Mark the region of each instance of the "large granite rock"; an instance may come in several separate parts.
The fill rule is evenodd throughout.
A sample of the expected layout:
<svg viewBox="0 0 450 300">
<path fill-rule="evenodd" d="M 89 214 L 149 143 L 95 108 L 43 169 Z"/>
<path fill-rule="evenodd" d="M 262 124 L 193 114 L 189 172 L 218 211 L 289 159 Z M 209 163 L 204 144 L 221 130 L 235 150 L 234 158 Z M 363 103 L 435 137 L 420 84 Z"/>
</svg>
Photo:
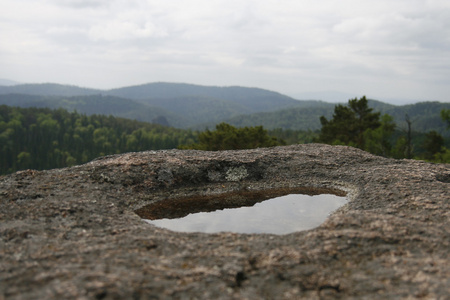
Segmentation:
<svg viewBox="0 0 450 300">
<path fill-rule="evenodd" d="M 450 293 L 449 231 L 450 169 L 449 164 L 433 164 L 410 160 L 395 160 L 378 157 L 353 148 L 313 144 L 241 151 L 210 152 L 177 150 L 134 153 L 104 157 L 81 166 L 40 172 L 31 170 L 0 177 L 0 299 L 255 299 L 340 298 L 344 299 L 405 298 L 446 299 Z M 193 196 L 199 197 L 241 191 L 266 191 L 307 187 L 317 189 L 331 189 L 347 193 L 350 202 L 331 216 L 317 229 L 285 235 L 249 235 L 230 233 L 211 234 L 197 233 L 176 233 L 147 224 L 135 213 L 148 204 Z"/>
</svg>

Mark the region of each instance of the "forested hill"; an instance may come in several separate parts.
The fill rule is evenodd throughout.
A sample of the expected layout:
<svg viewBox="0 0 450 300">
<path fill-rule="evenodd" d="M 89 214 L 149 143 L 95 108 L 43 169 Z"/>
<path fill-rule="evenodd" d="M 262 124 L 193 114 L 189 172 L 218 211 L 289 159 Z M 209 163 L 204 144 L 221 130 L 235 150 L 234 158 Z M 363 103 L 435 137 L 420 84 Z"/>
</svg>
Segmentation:
<svg viewBox="0 0 450 300">
<path fill-rule="evenodd" d="M 74 112 L 70 113 L 64 109 L 53 110 L 46 108 L 22 108 L 0 105 L 0 174 L 4 174 L 27 168 L 38 169 L 38 170 L 63 167 L 83 163 L 103 155 L 137 151 L 175 148 L 181 144 L 188 144 L 195 141 L 196 135 L 190 131 L 184 130 L 109 116 L 99 115 L 88 116 Z"/>
<path fill-rule="evenodd" d="M 186 84 L 164 83 L 154 83 L 105 91 L 52 84 L 31 84 L 0 87 L 0 104 L 24 107 L 47 107 L 54 108 L 61 107 L 71 111 L 75 110 L 88 114 L 107 114 L 149 122 L 162 119 L 168 121 L 163 124 L 181 128 L 190 128 L 209 123 L 216 124 L 235 116 L 260 112 L 274 111 L 285 108 L 294 107 L 305 107 L 321 105 L 321 101 L 299 101 L 275 92 L 256 88 L 234 87 L 210 87 Z"/>
<path fill-rule="evenodd" d="M 236 86 L 226 87 L 202 86 L 189 84 L 173 83 L 150 83 L 150 84 L 128 87 L 106 91 L 107 94 L 134 99 L 139 99 L 145 103 L 153 104 L 155 99 L 164 99 L 166 103 L 171 101 L 170 99 L 192 98 L 208 99 L 211 101 L 223 100 L 233 103 L 242 107 L 247 111 L 254 112 L 271 111 L 288 107 L 300 105 L 299 101 L 279 93 L 257 88 L 240 87 Z"/>
<path fill-rule="evenodd" d="M 257 113 L 237 116 L 224 121 L 236 127 L 251 126 L 255 126 L 252 124 L 258 124 L 263 126 L 268 129 L 282 128 L 286 129 L 303 130 L 319 130 L 321 127 L 320 116 L 331 117 L 333 113 L 335 104 L 325 103 L 321 106 L 303 108 L 295 108 L 285 109 L 273 112 Z M 447 126 L 440 116 L 441 109 L 450 109 L 450 103 L 430 102 L 424 102 L 402 106 L 395 106 L 376 101 L 369 101 L 369 106 L 382 113 L 391 115 L 399 130 L 406 129 L 407 125 L 405 119 L 407 114 L 411 122 L 412 130 L 419 132 L 428 132 L 433 130 L 439 133 L 445 137 L 450 137 L 450 130 L 447 130 Z"/>
<path fill-rule="evenodd" d="M 183 116 L 168 111 L 163 108 L 140 103 L 133 100 L 110 96 L 104 96 L 99 94 L 95 95 L 66 97 L 62 96 L 41 96 L 21 94 L 8 94 L 0 95 L 0 105 L 16 106 L 25 108 L 29 107 L 46 108 L 62 108 L 71 112 L 76 111 L 80 113 L 89 115 L 96 114 L 108 115 L 146 122 L 153 123 L 180 128 L 187 128 L 188 119 Z"/>
<path fill-rule="evenodd" d="M 151 83 L 140 85 L 114 89 L 105 92 L 112 95 L 135 99 L 160 98 L 176 98 L 189 95 L 192 96 L 199 96 L 223 99 L 228 99 L 233 101 L 259 97 L 260 98 L 265 98 L 269 97 L 290 100 L 294 99 L 276 92 L 271 91 L 258 88 L 253 88 L 233 86 L 227 87 L 207 86 L 179 83 L 169 83 L 159 82 L 157 83 Z"/>
<path fill-rule="evenodd" d="M 421 102 L 402 106 L 394 106 L 390 108 L 380 108 L 379 111 L 391 115 L 399 127 L 406 128 L 406 122 L 405 120 L 406 116 L 410 119 L 412 128 L 413 130 L 423 132 L 435 131 L 446 137 L 450 137 L 450 130 L 448 130 L 447 125 L 442 119 L 440 114 L 443 109 L 450 110 L 450 103 L 432 102 Z"/>
<path fill-rule="evenodd" d="M 77 86 L 56 84 L 52 83 L 45 83 L 43 84 L 24 84 L 5 86 L 0 86 L 0 94 L 24 94 L 28 95 L 51 96 L 72 96 L 89 95 L 100 94 L 103 92 L 97 89 L 83 88 Z"/>
<path fill-rule="evenodd" d="M 83 88 L 67 85 L 53 84 L 49 83 L 45 84 L 26 84 L 10 86 L 0 86 L 0 94 L 21 94 L 47 96 L 67 96 L 94 95 L 98 94 L 115 96 L 128 99 L 140 100 L 142 102 L 150 104 L 148 99 L 164 99 L 170 102 L 170 99 L 193 98 L 209 99 L 211 101 L 223 100 L 234 103 L 246 108 L 249 112 L 271 111 L 291 106 L 299 105 L 299 101 L 279 93 L 262 89 L 232 86 L 233 87 L 223 87 L 205 86 L 177 83 L 165 83 L 159 82 L 108 90 L 103 90 Z"/>
<path fill-rule="evenodd" d="M 0 103 L 12 106 L 62 108 L 87 114 L 103 114 L 172 126 L 178 128 L 190 128 L 203 130 L 207 127 L 212 128 L 223 121 L 236 126 L 263 126 L 269 129 L 279 128 L 305 130 L 320 130 L 320 116 L 331 117 L 336 104 L 319 101 L 296 100 L 279 93 L 257 88 L 235 87 L 217 87 L 175 83 L 151 83 L 141 85 L 109 90 L 90 89 L 58 84 L 27 84 L 11 86 L 0 86 Z M 374 110 L 392 115 L 399 128 L 406 127 L 405 118 L 407 114 L 412 122 L 413 130 L 423 132 L 434 130 L 447 137 L 450 135 L 439 115 L 441 109 L 450 109 L 450 103 L 426 102 L 402 106 L 396 106 L 372 100 L 368 103 Z"/>
</svg>

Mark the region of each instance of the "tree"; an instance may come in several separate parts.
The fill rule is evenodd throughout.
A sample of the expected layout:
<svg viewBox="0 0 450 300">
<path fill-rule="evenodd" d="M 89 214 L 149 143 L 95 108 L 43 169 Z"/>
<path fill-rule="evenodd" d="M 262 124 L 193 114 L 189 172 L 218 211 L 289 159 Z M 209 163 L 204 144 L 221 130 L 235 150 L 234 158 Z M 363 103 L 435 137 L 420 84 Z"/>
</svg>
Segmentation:
<svg viewBox="0 0 450 300">
<path fill-rule="evenodd" d="M 412 122 L 408 114 L 405 114 L 405 120 L 407 124 L 407 128 L 406 133 L 407 136 L 405 142 L 406 140 L 405 156 L 406 158 L 411 159 L 413 155 L 412 156 L 413 151 L 412 140 Z"/>
<path fill-rule="evenodd" d="M 17 160 L 18 168 L 21 169 L 25 169 L 30 168 L 32 162 L 30 153 L 23 151 L 17 155 Z"/>
<path fill-rule="evenodd" d="M 450 129 L 450 109 L 444 109 L 442 110 L 441 111 L 441 116 L 442 120 L 444 120 L 447 124 L 447 128 Z"/>
<path fill-rule="evenodd" d="M 390 138 L 394 132 L 396 126 L 391 115 L 386 114 L 381 117 L 381 124 L 378 128 L 374 129 L 367 129 L 364 134 L 365 144 L 364 150 L 374 154 L 383 156 L 388 158 L 391 154 L 392 146 L 390 140 Z"/>
<path fill-rule="evenodd" d="M 215 131 L 206 130 L 198 135 L 199 143 L 188 145 L 183 145 L 179 148 L 188 149 L 195 149 L 213 151 L 224 150 L 247 149 L 262 147 L 270 147 L 284 144 L 275 138 L 268 135 L 266 130 L 264 130 L 262 126 L 252 127 L 237 128 L 226 123 L 217 124 Z"/>
<path fill-rule="evenodd" d="M 391 156 L 395 158 L 400 159 L 407 157 L 409 150 L 409 148 L 407 140 L 404 136 L 400 136 L 397 140 L 393 149 L 392 148 Z"/>
<path fill-rule="evenodd" d="M 444 147 L 443 150 L 443 152 L 439 152 L 434 155 L 433 160 L 434 162 L 439 163 L 450 163 L 450 149 Z"/>
<path fill-rule="evenodd" d="M 380 113 L 374 113 L 372 108 L 368 108 L 368 102 L 365 96 L 364 96 L 358 100 L 357 98 L 348 100 L 348 106 L 340 105 L 336 105 L 332 120 L 327 120 L 323 115 L 320 119 L 322 126 L 318 141 L 330 144 L 341 144 L 353 146 L 364 149 L 365 143 L 365 138 L 364 134 L 368 129 L 375 130 L 381 125 L 379 118 L 380 118 Z"/>
<path fill-rule="evenodd" d="M 450 149 L 445 147 L 445 141 L 443 137 L 435 131 L 430 131 L 427 135 L 424 143 L 424 147 L 426 151 L 424 158 L 432 161 L 438 163 L 450 163 Z M 440 113 L 442 120 L 447 123 L 447 129 L 450 129 L 450 109 L 443 109 Z"/>
<path fill-rule="evenodd" d="M 432 160 L 436 154 L 445 152 L 444 143 L 444 138 L 439 134 L 435 131 L 430 131 L 426 136 L 425 142 L 424 143 L 424 147 L 426 151 L 425 156 L 424 154 L 426 160 Z"/>
<path fill-rule="evenodd" d="M 357 98 L 349 100 L 349 106 L 355 114 L 356 120 L 355 128 L 356 134 L 357 144 L 359 148 L 363 147 L 365 143 L 364 138 L 364 133 L 368 130 L 372 130 L 378 128 L 381 124 L 379 120 L 380 118 L 380 113 L 372 113 L 373 109 L 368 107 L 368 101 L 364 95 L 359 101 Z"/>
</svg>

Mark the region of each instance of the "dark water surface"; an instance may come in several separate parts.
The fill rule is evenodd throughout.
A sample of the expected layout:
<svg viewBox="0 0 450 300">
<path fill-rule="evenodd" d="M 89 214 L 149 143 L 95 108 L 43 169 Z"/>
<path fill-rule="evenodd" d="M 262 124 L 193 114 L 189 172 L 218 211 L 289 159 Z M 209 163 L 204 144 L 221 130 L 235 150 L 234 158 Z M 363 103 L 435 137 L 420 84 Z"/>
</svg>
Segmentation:
<svg viewBox="0 0 450 300">
<path fill-rule="evenodd" d="M 207 212 L 203 212 L 193 213 L 181 218 L 150 220 L 144 220 L 156 226 L 179 232 L 199 232 L 212 233 L 223 232 L 284 234 L 311 229 L 316 227 L 323 223 L 330 213 L 342 206 L 347 202 L 346 197 L 342 197 L 331 194 L 310 195 L 300 194 L 291 194 L 274 198 L 257 203 L 252 206 L 246 206 L 235 208 L 229 208 Z"/>
</svg>

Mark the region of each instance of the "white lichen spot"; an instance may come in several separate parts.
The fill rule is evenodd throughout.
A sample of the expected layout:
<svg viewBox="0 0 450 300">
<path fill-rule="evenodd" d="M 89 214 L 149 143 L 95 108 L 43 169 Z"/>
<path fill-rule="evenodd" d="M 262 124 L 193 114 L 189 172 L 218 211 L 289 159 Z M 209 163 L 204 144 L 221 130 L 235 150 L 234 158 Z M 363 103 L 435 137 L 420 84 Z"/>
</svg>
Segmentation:
<svg viewBox="0 0 450 300">
<path fill-rule="evenodd" d="M 241 167 L 232 168 L 228 169 L 226 173 L 226 180 L 229 181 L 239 181 L 247 177 L 248 175 L 247 169 L 243 166 L 239 166 Z"/>
</svg>

